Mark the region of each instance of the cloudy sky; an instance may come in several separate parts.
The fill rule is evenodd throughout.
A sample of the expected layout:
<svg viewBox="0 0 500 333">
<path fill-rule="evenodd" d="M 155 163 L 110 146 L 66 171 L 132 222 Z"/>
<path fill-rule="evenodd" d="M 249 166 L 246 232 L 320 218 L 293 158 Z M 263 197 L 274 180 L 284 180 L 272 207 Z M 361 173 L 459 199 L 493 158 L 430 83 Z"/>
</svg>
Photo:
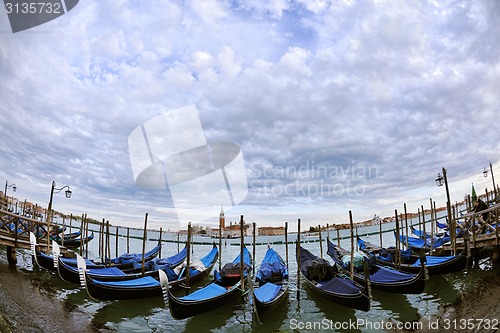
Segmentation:
<svg viewBox="0 0 500 333">
<path fill-rule="evenodd" d="M 228 191 L 234 182 L 247 186 L 224 207 L 227 220 L 237 221 L 243 213 L 247 222 L 255 221 L 259 225 L 278 225 L 301 218 L 304 225 L 346 223 L 351 209 L 355 220 L 391 215 L 406 202 L 411 212 L 435 199 L 438 206 L 445 205 L 445 189 L 436 187 L 434 180 L 443 166 L 447 168 L 452 201 L 462 200 L 473 182 L 478 193 L 492 187 L 491 176 L 483 178 L 482 170 L 491 162 L 500 182 L 498 114 L 500 107 L 500 2 L 495 0 L 467 1 L 323 1 L 319 0 L 275 1 L 83 1 L 60 18 L 28 30 L 12 33 L 6 11 L 0 9 L 0 89 L 1 163 L 0 178 L 17 185 L 16 196 L 47 207 L 52 180 L 59 186 L 69 185 L 74 194 L 67 200 L 62 193 L 54 196 L 54 209 L 108 220 L 113 224 L 141 227 L 146 211 L 153 227 L 176 228 L 188 218 L 195 224 L 216 223 L 221 203 L 208 200 Z M 165 168 L 186 156 L 183 151 L 219 141 L 232 152 L 222 153 L 221 167 L 234 160 L 244 161 L 235 178 L 223 178 L 227 187 L 205 189 L 198 183 L 211 169 L 188 179 L 191 192 L 175 198 L 173 183 L 162 188 L 143 187 L 135 178 L 150 160 L 132 156 L 141 150 L 131 133 L 148 134 L 147 123 L 158 129 L 150 138 L 176 137 L 158 143 L 177 156 L 162 156 Z M 173 126 L 161 116 L 189 106 L 198 112 L 189 126 Z M 170 181 L 182 169 L 166 170 Z"/>
</svg>

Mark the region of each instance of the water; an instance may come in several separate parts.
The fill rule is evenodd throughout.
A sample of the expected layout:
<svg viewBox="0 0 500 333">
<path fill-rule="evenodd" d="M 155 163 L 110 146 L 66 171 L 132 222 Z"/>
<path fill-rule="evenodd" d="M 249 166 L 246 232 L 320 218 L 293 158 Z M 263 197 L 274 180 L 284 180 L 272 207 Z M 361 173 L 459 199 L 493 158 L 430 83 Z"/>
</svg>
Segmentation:
<svg viewBox="0 0 500 333">
<path fill-rule="evenodd" d="M 288 300 L 260 326 L 253 322 L 251 305 L 246 302 L 237 302 L 189 319 L 177 321 L 173 319 L 160 296 L 154 298 L 123 301 L 99 302 L 90 299 L 86 292 L 75 285 L 63 282 L 55 274 L 34 268 L 33 273 L 55 292 L 58 298 L 64 301 L 67 307 L 75 308 L 93 315 L 92 323 L 96 326 L 123 332 L 263 332 L 302 330 L 342 332 L 378 332 L 399 322 L 409 325 L 423 317 L 428 318 L 437 313 L 444 306 L 452 303 L 461 295 L 462 291 L 475 285 L 478 277 L 498 274 L 498 269 L 492 269 L 490 262 L 485 262 L 478 268 L 468 269 L 463 272 L 438 276 L 431 276 L 426 285 L 424 293 L 416 295 L 399 295 L 380 292 L 373 290 L 373 298 L 370 312 L 364 312 L 337 305 L 317 295 L 301 282 L 302 290 L 297 290 L 297 266 L 295 258 L 295 244 L 288 244 L 289 266 L 291 288 Z M 226 239 L 222 245 L 222 264 L 231 261 L 240 253 L 239 239 Z M 195 235 L 194 242 L 207 244 L 194 244 L 192 257 L 197 258 L 203 256 L 210 250 L 212 240 L 218 245 L 218 240 Z M 311 236 L 306 234 L 300 244 L 317 255 L 321 251 L 317 235 Z M 179 245 L 172 242 L 163 243 L 162 258 L 178 253 Z M 257 236 L 257 243 L 264 244 L 283 241 L 285 236 Z M 98 257 L 98 233 L 93 241 L 89 243 L 89 258 Z M 267 245 L 257 245 L 255 250 L 256 254 L 256 266 L 260 263 L 267 249 Z M 341 246 L 350 250 L 349 230 L 341 230 Z M 142 240 L 130 239 L 130 252 L 142 252 Z M 158 233 L 148 232 L 147 251 L 156 245 Z M 29 255 L 21 255 L 18 263 L 30 271 L 32 268 Z M 395 244 L 392 232 L 383 233 L 384 247 Z M 126 238 L 118 237 L 118 254 L 126 253 Z M 359 228 L 360 235 L 379 231 L 379 226 Z M 285 259 L 286 247 L 283 243 L 272 245 Z M 379 244 L 379 235 L 372 235 L 363 237 L 372 243 Z M 177 234 L 164 234 L 162 238 L 172 241 L 177 240 Z M 326 249 L 326 233 L 323 233 L 323 255 L 327 260 Z M 115 240 L 114 235 L 111 239 L 111 254 L 115 257 Z M 142 231 L 130 230 L 130 236 L 142 237 Z M 382 229 L 389 230 L 394 228 L 394 224 L 385 224 Z M 210 277 L 193 287 L 199 287 L 210 281 Z M 336 232 L 330 232 L 330 238 L 336 243 Z M 296 234 L 290 234 L 288 242 L 295 241 Z M 245 243 L 252 244 L 252 237 L 245 237 Z M 180 235 L 181 241 L 185 239 L 186 235 Z M 355 327 L 351 323 L 362 324 Z M 252 246 L 248 246 L 249 250 L 253 251 Z"/>
</svg>

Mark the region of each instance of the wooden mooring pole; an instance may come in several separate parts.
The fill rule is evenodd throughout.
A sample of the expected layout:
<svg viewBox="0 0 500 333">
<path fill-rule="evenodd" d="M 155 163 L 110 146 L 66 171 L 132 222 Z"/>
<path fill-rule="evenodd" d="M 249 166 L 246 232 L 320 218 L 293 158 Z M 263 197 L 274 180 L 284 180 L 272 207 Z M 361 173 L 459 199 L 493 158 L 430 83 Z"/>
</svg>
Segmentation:
<svg viewBox="0 0 500 333">
<path fill-rule="evenodd" d="M 407 249 L 409 248 L 408 239 L 409 235 L 408 220 L 407 207 L 405 202 L 404 204 L 404 208 L 405 222 L 406 236 L 405 248 Z"/>
<path fill-rule="evenodd" d="M 320 252 L 320 258 L 324 259 L 323 258 L 323 253 L 322 238 L 321 225 L 318 225 L 319 238 Z"/>
<path fill-rule="evenodd" d="M 301 267 L 300 248 L 300 239 L 301 229 L 300 231 L 301 225 L 301 221 L 299 218 L 298 220 L 297 235 L 296 246 L 296 250 L 297 270 L 297 299 L 300 300 L 300 291 Z"/>
<path fill-rule="evenodd" d="M 160 227 L 159 234 L 159 240 L 160 246 L 159 259 L 163 258 L 162 257 L 162 252 L 163 248 L 162 241 L 162 227 Z"/>
<path fill-rule="evenodd" d="M 17 263 L 16 251 L 15 247 L 11 246 L 7 246 L 7 257 L 8 263 L 10 267 L 15 267 Z"/>
<path fill-rule="evenodd" d="M 191 222 L 188 222 L 188 226 L 187 243 L 187 264 L 185 270 L 186 268 L 186 295 L 189 295 L 190 291 L 190 271 L 191 247 Z"/>
<path fill-rule="evenodd" d="M 143 235 L 142 254 L 142 274 L 144 277 L 145 271 L 145 251 L 147 236 L 147 227 L 148 213 L 145 214 L 144 228 Z"/>
<path fill-rule="evenodd" d="M 400 267 L 401 262 L 400 243 L 400 233 L 399 222 L 398 217 L 397 210 L 395 210 L 395 214 L 396 232 L 396 258 L 395 265 L 396 269 L 399 269 Z"/>
<path fill-rule="evenodd" d="M 255 259 L 251 262 L 253 263 L 252 268 L 252 270 L 255 274 L 255 269 L 256 245 L 256 224 L 257 223 L 253 222 L 252 227 L 253 241 L 252 258 L 254 258 Z"/>
<path fill-rule="evenodd" d="M 245 289 L 245 285 L 244 283 L 245 279 L 244 272 L 244 247 L 245 249 L 244 240 L 244 234 L 243 229 L 244 221 L 244 217 L 242 214 L 240 217 L 240 269 L 241 285 L 241 289 L 243 293 Z"/>
<path fill-rule="evenodd" d="M 288 222 L 285 222 L 285 242 L 286 256 L 286 260 L 287 268 L 289 267 L 288 264 L 289 259 L 288 244 Z"/>
<path fill-rule="evenodd" d="M 98 245 L 99 249 L 98 248 L 100 258 L 102 263 L 105 263 L 104 248 L 104 229 L 105 219 L 103 218 L 101 223 L 99 226 L 99 241 Z M 80 237 L 83 237 L 83 233 L 82 234 L 81 232 Z"/>
<path fill-rule="evenodd" d="M 128 254 L 130 251 L 130 229 L 131 228 L 127 227 L 127 240 L 126 244 L 127 248 L 126 250 Z"/>
<path fill-rule="evenodd" d="M 353 279 L 354 271 L 354 244 L 353 240 L 354 236 L 354 230 L 353 222 L 352 213 L 353 212 L 349 211 L 350 232 L 351 244 L 351 249 L 350 268 L 350 278 Z"/>
<path fill-rule="evenodd" d="M 382 227 L 383 221 L 380 217 L 379 220 L 379 229 L 380 245 L 381 249 L 383 246 L 383 238 Z"/>
<path fill-rule="evenodd" d="M 115 257 L 118 257 L 119 239 L 119 228 L 120 227 L 116 226 L 115 233 Z"/>
</svg>

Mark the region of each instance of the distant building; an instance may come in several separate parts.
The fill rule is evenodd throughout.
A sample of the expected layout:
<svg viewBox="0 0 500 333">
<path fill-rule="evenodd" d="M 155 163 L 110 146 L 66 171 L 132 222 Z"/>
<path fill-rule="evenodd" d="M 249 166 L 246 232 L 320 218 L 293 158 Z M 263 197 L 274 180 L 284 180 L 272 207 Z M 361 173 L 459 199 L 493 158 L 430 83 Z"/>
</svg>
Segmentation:
<svg viewBox="0 0 500 333">
<path fill-rule="evenodd" d="M 222 205 L 219 218 L 219 224 L 222 229 L 222 238 L 237 238 L 241 236 L 241 232 L 240 223 L 236 222 L 233 225 L 233 222 L 230 222 L 230 225 L 226 227 L 225 224 L 225 216 Z M 219 237 L 219 228 L 211 228 L 206 232 L 212 237 Z M 244 223 L 243 226 L 243 235 L 246 236 L 248 235 L 248 230 L 251 225 Z"/>
<path fill-rule="evenodd" d="M 285 228 L 283 227 L 259 227 L 258 230 L 258 235 L 265 236 L 285 235 Z"/>
</svg>

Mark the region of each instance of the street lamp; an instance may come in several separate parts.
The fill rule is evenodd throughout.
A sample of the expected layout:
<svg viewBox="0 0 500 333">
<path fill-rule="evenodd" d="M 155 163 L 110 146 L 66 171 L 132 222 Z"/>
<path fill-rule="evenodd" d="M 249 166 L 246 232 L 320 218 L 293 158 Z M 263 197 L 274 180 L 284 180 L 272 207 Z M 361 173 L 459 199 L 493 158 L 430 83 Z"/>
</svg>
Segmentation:
<svg viewBox="0 0 500 333">
<path fill-rule="evenodd" d="M 438 173 L 438 175 L 436 179 L 435 180 L 436 183 L 438 187 L 442 186 L 444 182 L 444 180 L 440 173 Z"/>
<path fill-rule="evenodd" d="M 49 253 L 50 243 L 49 244 L 50 238 L 50 226 L 51 222 L 52 210 L 53 194 L 56 193 L 56 194 L 61 192 L 62 190 L 66 188 L 65 194 L 66 198 L 70 198 L 72 193 L 69 186 L 64 186 L 60 188 L 55 188 L 56 184 L 54 180 L 51 186 L 51 190 L 49 204 L 47 212 L 46 220 L 47 226 L 47 253 Z"/>
<path fill-rule="evenodd" d="M 445 186 L 447 198 L 447 207 L 448 223 L 448 227 L 449 227 L 452 244 L 453 254 L 455 254 L 455 232 L 456 232 L 454 223 L 452 222 L 451 205 L 451 204 L 448 185 L 447 178 L 447 173 L 446 169 L 442 166 L 442 171 L 443 177 L 439 172 L 437 177 L 435 180 L 437 186 L 440 187 L 444 184 Z"/>
<path fill-rule="evenodd" d="M 72 193 L 69 186 L 67 186 L 67 185 L 60 188 L 55 188 L 56 184 L 54 180 L 52 183 L 50 197 L 48 209 L 47 214 L 47 223 L 49 220 L 51 215 L 53 198 L 53 194 L 56 193 L 56 194 L 61 192 L 64 189 L 66 189 L 65 194 L 66 198 L 70 198 Z"/>
<path fill-rule="evenodd" d="M 486 179 L 488 175 L 488 172 L 490 172 L 492 177 L 493 186 L 495 198 L 496 201 L 497 195 L 497 191 L 495 182 L 494 177 L 491 161 L 489 164 L 490 169 L 488 170 L 486 166 L 484 169 L 483 174 Z"/>
<path fill-rule="evenodd" d="M 15 184 L 8 184 L 8 181 L 6 181 L 5 186 L 4 194 L 6 206 L 7 210 L 8 208 L 8 203 L 7 190 L 8 188 L 12 188 L 13 192 L 16 192 L 17 188 Z"/>
</svg>

